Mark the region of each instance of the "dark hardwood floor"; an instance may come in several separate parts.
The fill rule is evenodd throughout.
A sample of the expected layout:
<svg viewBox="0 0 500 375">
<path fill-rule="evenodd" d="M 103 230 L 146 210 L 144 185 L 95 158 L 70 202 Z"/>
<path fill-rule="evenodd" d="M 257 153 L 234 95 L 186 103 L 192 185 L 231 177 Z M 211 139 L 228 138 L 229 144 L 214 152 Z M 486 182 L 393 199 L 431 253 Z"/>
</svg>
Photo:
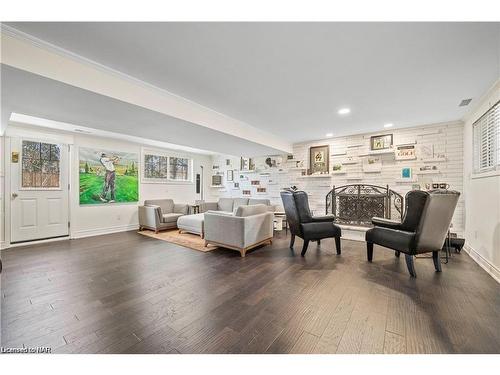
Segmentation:
<svg viewBox="0 0 500 375">
<path fill-rule="evenodd" d="M 342 256 L 335 255 L 333 240 L 323 240 L 320 247 L 312 243 L 305 258 L 300 257 L 301 240 L 297 239 L 295 254 L 288 249 L 289 238 L 280 233 L 271 245 L 252 251 L 243 259 L 234 251 L 220 249 L 206 254 L 130 232 L 10 249 L 3 252 L 1 316 L 2 328 L 1 342 L 3 347 L 48 346 L 56 353 L 500 353 L 500 286 L 464 253 L 455 255 L 440 273 L 435 274 L 432 259 L 416 259 L 418 279 L 409 278 L 403 256 L 397 259 L 392 251 L 375 246 L 373 263 L 367 263 L 364 243 L 343 240 Z"/>
</svg>

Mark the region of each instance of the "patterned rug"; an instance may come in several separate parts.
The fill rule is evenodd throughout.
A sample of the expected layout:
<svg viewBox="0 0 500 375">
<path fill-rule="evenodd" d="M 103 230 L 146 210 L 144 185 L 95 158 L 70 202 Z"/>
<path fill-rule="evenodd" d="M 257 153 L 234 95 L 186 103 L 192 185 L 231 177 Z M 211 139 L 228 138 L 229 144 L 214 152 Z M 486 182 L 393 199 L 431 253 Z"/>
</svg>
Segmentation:
<svg viewBox="0 0 500 375">
<path fill-rule="evenodd" d="M 154 231 L 148 230 L 139 231 L 138 233 L 143 235 L 161 240 L 179 245 L 184 247 L 203 252 L 208 252 L 214 250 L 218 248 L 218 246 L 212 245 L 204 246 L 204 240 L 198 235 L 187 233 L 179 233 L 178 229 L 171 229 L 169 230 L 161 231 L 156 235 Z"/>
</svg>

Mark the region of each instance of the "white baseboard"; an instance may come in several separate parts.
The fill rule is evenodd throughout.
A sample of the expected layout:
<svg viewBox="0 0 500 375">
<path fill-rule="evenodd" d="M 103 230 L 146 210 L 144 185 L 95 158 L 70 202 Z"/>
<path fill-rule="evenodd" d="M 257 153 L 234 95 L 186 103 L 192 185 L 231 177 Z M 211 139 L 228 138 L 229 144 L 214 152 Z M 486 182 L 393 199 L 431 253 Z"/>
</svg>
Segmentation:
<svg viewBox="0 0 500 375">
<path fill-rule="evenodd" d="M 494 265 L 466 243 L 463 249 L 474 261 L 499 283 L 500 283 L 500 269 Z"/>
<path fill-rule="evenodd" d="M 0 241 L 0 250 L 8 249 L 10 247 L 9 244 L 8 244 L 4 241 Z"/>
<path fill-rule="evenodd" d="M 71 238 L 74 239 L 96 236 L 114 233 L 134 230 L 138 230 L 139 226 L 138 224 L 127 224 L 129 225 L 116 226 L 104 228 L 88 229 L 84 230 L 76 231 L 71 234 Z"/>
</svg>

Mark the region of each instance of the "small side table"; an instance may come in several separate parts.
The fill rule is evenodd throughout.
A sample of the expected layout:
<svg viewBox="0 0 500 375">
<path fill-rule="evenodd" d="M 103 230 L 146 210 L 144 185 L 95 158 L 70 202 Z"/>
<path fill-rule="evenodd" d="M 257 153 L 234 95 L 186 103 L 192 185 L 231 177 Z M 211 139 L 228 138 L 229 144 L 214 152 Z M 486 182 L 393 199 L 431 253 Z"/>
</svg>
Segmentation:
<svg viewBox="0 0 500 375">
<path fill-rule="evenodd" d="M 274 212 L 275 220 L 277 225 L 276 226 L 275 230 L 282 230 L 284 226 L 285 231 L 285 235 L 287 235 L 288 228 L 288 224 L 286 218 L 286 216 L 284 212 Z"/>
<path fill-rule="evenodd" d="M 189 205 L 190 211 L 193 213 L 191 214 L 196 214 L 200 213 L 200 205 L 198 204 L 191 204 Z"/>
</svg>

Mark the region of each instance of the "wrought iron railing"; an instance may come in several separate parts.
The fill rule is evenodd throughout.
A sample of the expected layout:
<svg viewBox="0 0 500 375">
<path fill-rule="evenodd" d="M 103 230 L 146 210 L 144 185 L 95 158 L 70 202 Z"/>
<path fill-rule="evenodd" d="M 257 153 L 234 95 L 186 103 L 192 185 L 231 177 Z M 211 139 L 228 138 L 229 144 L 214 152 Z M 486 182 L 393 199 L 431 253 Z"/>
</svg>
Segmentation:
<svg viewBox="0 0 500 375">
<path fill-rule="evenodd" d="M 370 225 L 372 217 L 376 216 L 391 219 L 397 219 L 401 220 L 403 216 L 403 197 L 398 193 L 390 189 L 388 185 L 386 187 L 366 184 L 352 184 L 337 187 L 333 186 L 332 190 L 326 195 L 326 214 L 332 214 L 336 216 L 336 221 L 343 224 L 360 225 Z"/>
</svg>

